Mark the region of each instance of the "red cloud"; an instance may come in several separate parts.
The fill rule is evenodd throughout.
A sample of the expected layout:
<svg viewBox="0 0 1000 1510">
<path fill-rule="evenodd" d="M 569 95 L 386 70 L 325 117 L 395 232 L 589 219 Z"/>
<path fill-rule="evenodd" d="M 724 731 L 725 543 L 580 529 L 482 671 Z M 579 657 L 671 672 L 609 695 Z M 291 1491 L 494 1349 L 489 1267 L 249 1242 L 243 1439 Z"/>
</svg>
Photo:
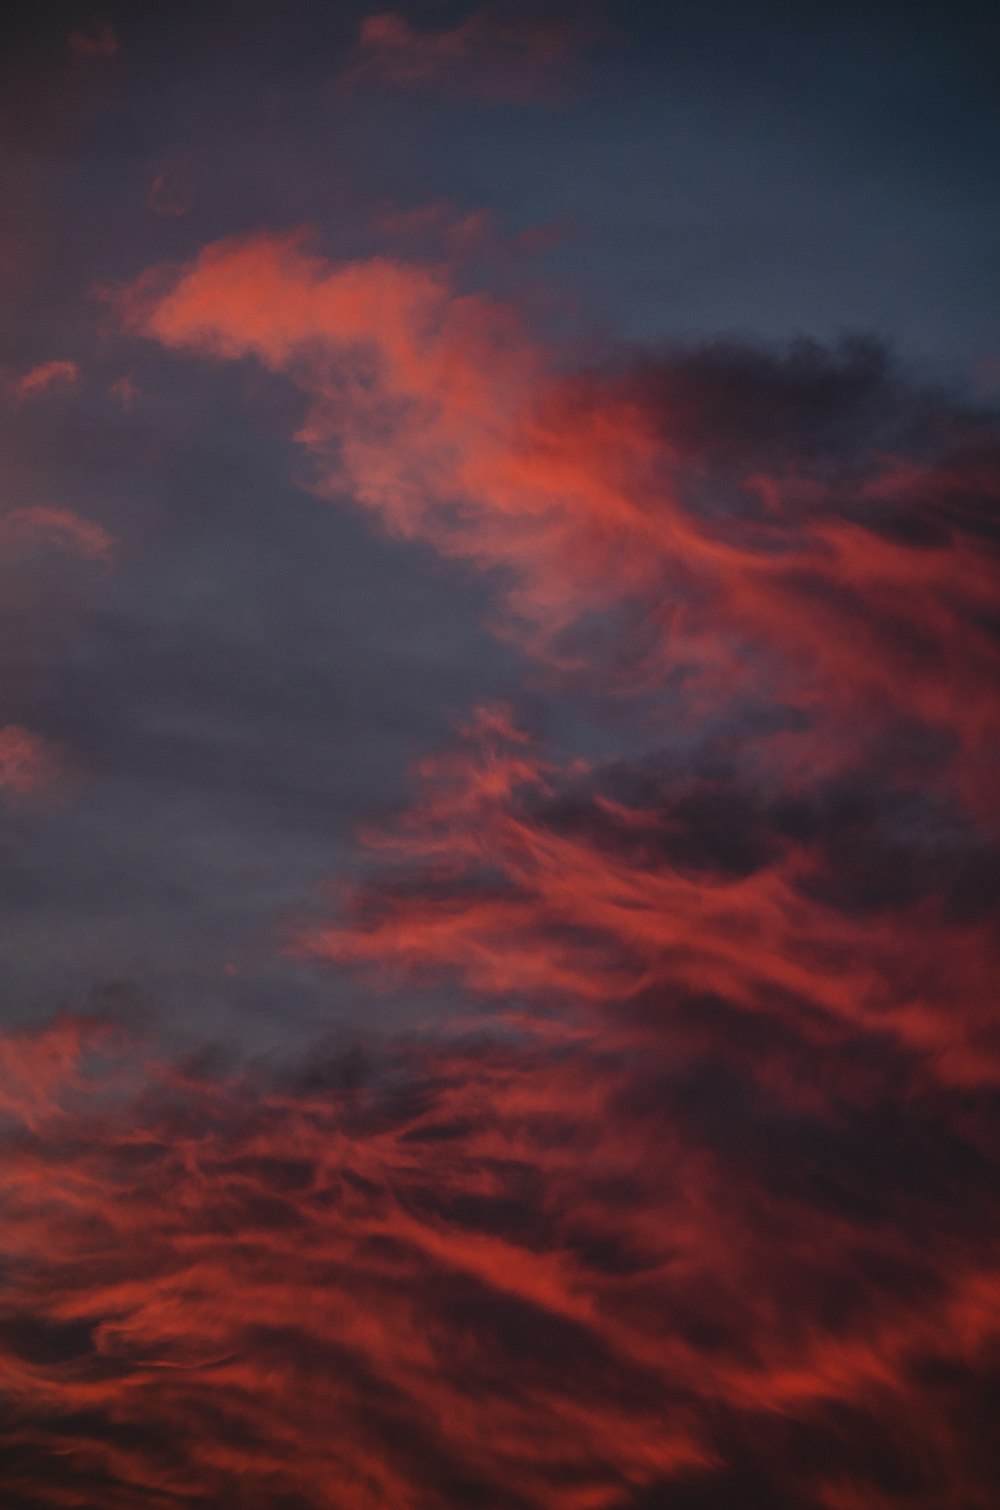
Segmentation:
<svg viewBox="0 0 1000 1510">
<path fill-rule="evenodd" d="M 32 1503 L 129 1507 L 151 1501 L 450 1510 L 459 1503 L 547 1510 L 617 1510 L 657 1503 L 733 1503 L 749 1488 L 766 1504 L 946 1507 L 988 1503 L 990 1427 L 969 1408 L 987 1375 L 1000 1324 L 1000 1285 L 988 1235 L 996 1205 L 961 1098 L 931 1098 L 913 1081 L 922 1116 L 900 1125 L 879 1110 L 887 1078 L 844 1100 L 837 1119 L 784 1119 L 765 1102 L 715 1103 L 720 1086 L 676 1060 L 653 1064 L 590 1043 L 573 1051 L 510 1041 L 422 1052 L 379 1082 L 336 1073 L 310 1087 L 196 1078 L 165 1065 L 109 1067 L 107 1041 L 62 1026 L 29 1039 L 7 1039 L 0 1052 L 0 1105 L 5 1115 L 0 1352 L 9 1406 L 0 1429 L 8 1491 Z M 859 1161 L 856 1133 L 879 1140 Z"/>
<path fill-rule="evenodd" d="M 547 19 L 522 11 L 511 13 L 494 5 L 473 12 L 454 27 L 419 31 L 397 12 L 376 13 L 361 22 L 355 59 L 345 75 L 349 82 L 369 82 L 402 89 L 441 87 L 467 94 L 509 99 L 533 98 L 550 94 L 565 66 L 586 39 L 580 22 L 554 16 Z"/>
<path fill-rule="evenodd" d="M 109 562 L 114 544 L 112 537 L 99 525 L 83 518 L 70 510 L 45 507 L 29 507 L 0 514 L 0 552 L 28 550 L 54 545 L 88 559 Z M 17 799 L 32 796 L 60 783 L 66 771 L 61 749 L 40 734 L 17 724 L 9 724 L 0 728 L 0 796 Z"/>
<path fill-rule="evenodd" d="M 86 1059 L 113 1046 L 113 1036 L 103 1024 L 78 1018 L 60 1017 L 43 1028 L 0 1033 L 0 1125 L 8 1130 L 12 1124 L 20 1124 L 30 1129 L 48 1124 L 65 1112 L 68 1099 L 94 1086 L 86 1075 Z"/>
<path fill-rule="evenodd" d="M 76 363 L 66 360 L 55 360 L 36 366 L 22 376 L 11 381 L 10 389 L 18 399 L 33 396 L 45 391 L 54 386 L 74 383 L 78 380 L 79 374 Z"/>
<path fill-rule="evenodd" d="M 335 266 L 308 252 L 300 236 L 259 237 L 212 246 L 167 285 L 158 274 L 134 290 L 127 305 L 133 322 L 162 343 L 228 359 L 249 355 L 288 375 L 310 400 L 310 411 L 296 438 L 315 458 L 319 491 L 348 492 L 398 534 L 428 538 L 442 553 L 505 572 L 509 624 L 553 665 L 594 671 L 595 642 L 578 631 L 598 614 L 619 616 L 605 681 L 684 685 L 689 715 L 757 695 L 795 710 L 811 732 L 797 741 L 809 765 L 836 763 L 905 719 L 956 741 L 955 775 L 964 795 L 981 806 L 991 801 L 991 764 L 1000 726 L 995 689 L 1000 677 L 1000 646 L 991 626 L 1000 604 L 996 559 L 984 512 L 1000 492 L 1000 448 L 995 423 L 945 413 L 926 422 L 944 437 L 936 452 L 870 447 L 863 405 L 921 407 L 921 397 L 900 397 L 864 352 L 831 357 L 806 348 L 783 359 L 752 357 L 725 347 L 642 367 L 567 377 L 509 306 L 453 288 L 445 268 L 378 259 Z M 858 426 L 862 450 L 844 449 L 838 430 Z"/>
<path fill-rule="evenodd" d="M 100 525 L 68 509 L 43 506 L 32 506 L 0 513 L 0 548 L 53 545 L 72 551 L 86 559 L 109 562 L 115 546 L 114 538 Z"/>
<path fill-rule="evenodd" d="M 62 762 L 55 748 L 41 736 L 17 725 L 9 725 L 0 729 L 0 790 L 19 796 L 30 795 L 52 785 L 60 779 L 62 772 Z"/>
<path fill-rule="evenodd" d="M 351 496 L 389 529 L 482 569 L 496 589 L 499 625 L 556 673 L 612 699 L 644 691 L 648 756 L 601 764 L 550 759 L 501 709 L 479 713 L 460 749 L 423 764 L 424 792 L 393 830 L 372 837 L 373 874 L 345 892 L 342 916 L 299 941 L 317 957 L 368 968 L 381 984 L 456 981 L 489 1013 L 366 1074 L 352 1060 L 296 1085 L 201 1078 L 155 1065 L 133 1103 L 66 1102 L 13 1150 L 9 1238 L 17 1262 L 6 1367 L 23 1410 L 8 1435 L 25 1486 L 57 1458 L 72 1499 L 125 1506 L 154 1493 L 192 1503 L 246 1502 L 438 1510 L 466 1504 L 530 1510 L 624 1510 L 751 1503 L 842 1510 L 986 1506 L 995 1474 L 984 1407 L 1000 1332 L 995 1112 L 1000 1056 L 995 1016 L 997 835 L 989 816 L 998 663 L 995 519 L 1000 461 L 996 419 L 906 387 L 869 348 L 767 354 L 731 345 L 617 361 L 578 375 L 505 304 L 457 289 L 447 269 L 384 258 L 331 266 L 295 237 L 256 237 L 209 247 L 191 267 L 147 277 L 123 302 L 132 325 L 165 345 L 284 372 L 309 402 L 298 440 L 315 461 L 318 492 Z"/>
<path fill-rule="evenodd" d="M 639 795 L 626 803 L 604 789 L 623 773 L 568 774 L 540 762 L 517 733 L 491 717 L 473 728 L 469 747 L 422 768 L 431 790 L 397 831 L 370 839 L 387 868 L 377 883 L 350 895 L 344 922 L 308 933 L 301 948 L 330 960 L 366 963 L 384 980 L 456 973 L 466 987 L 491 997 L 596 1012 L 604 1033 L 634 1037 L 633 1004 L 654 995 L 668 1018 L 675 1004 L 706 997 L 725 1002 L 731 1015 L 784 1020 L 801 1040 L 816 1046 L 870 1035 L 881 1042 L 892 1036 L 949 1084 L 1000 1084 L 1000 1047 L 995 1024 L 995 981 L 1000 965 L 991 915 L 957 916 L 940 855 L 922 887 L 911 886 L 893 907 L 865 905 L 867 876 L 849 868 L 831 845 L 841 819 L 769 812 L 749 785 L 634 772 L 627 779 Z M 871 818 L 865 855 L 870 865 L 928 863 L 893 832 L 879 833 Z M 1000 866 L 1000 855 L 987 848 L 985 865 Z M 726 827 L 705 830 L 722 812 Z M 874 813 L 888 799 L 867 799 Z"/>
</svg>

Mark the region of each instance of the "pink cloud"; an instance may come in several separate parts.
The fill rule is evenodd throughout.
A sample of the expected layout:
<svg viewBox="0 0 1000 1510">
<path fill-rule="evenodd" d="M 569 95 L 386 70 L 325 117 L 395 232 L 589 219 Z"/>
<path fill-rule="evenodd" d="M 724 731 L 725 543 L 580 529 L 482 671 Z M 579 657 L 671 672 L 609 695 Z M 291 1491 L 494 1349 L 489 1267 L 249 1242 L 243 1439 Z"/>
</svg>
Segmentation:
<svg viewBox="0 0 1000 1510">
<path fill-rule="evenodd" d="M 44 392 L 53 387 L 75 383 L 79 377 L 79 370 L 76 363 L 70 360 L 54 360 L 36 366 L 21 376 L 11 380 L 10 387 L 17 398 L 31 397 Z"/>
<path fill-rule="evenodd" d="M 157 215 L 169 218 L 179 218 L 189 213 L 195 203 L 196 195 L 194 188 L 181 168 L 175 165 L 164 167 L 154 175 L 147 192 L 146 201 L 148 208 Z"/>
<path fill-rule="evenodd" d="M 420 30 L 395 10 L 373 14 L 361 22 L 355 59 L 346 77 L 351 81 L 368 82 L 391 88 L 414 89 L 436 86 L 451 90 L 508 99 L 533 98 L 550 93 L 559 76 L 586 38 L 579 20 L 555 16 L 545 18 L 487 4 L 453 27 Z"/>
<path fill-rule="evenodd" d="M 109 562 L 115 545 L 114 538 L 102 526 L 91 520 L 86 519 L 69 509 L 39 506 L 17 509 L 0 516 L 0 546 L 19 546 L 54 545 L 74 552 L 86 559 Z"/>
<path fill-rule="evenodd" d="M 0 789 L 16 796 L 30 796 L 55 784 L 62 776 L 62 763 L 54 746 L 41 736 L 19 725 L 8 725 L 0 730 Z"/>
</svg>

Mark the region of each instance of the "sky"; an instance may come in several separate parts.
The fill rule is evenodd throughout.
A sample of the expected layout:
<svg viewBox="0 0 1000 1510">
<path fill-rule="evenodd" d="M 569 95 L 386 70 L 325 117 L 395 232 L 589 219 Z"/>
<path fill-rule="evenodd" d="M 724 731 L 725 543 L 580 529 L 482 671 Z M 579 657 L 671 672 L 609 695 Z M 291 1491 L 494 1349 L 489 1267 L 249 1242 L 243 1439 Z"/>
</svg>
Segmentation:
<svg viewBox="0 0 1000 1510">
<path fill-rule="evenodd" d="M 1000 23 L 989 4 L 407 4 L 179 0 L 169 7 L 39 3 L 9 22 L 0 59 L 0 971 L 0 1485 L 14 1510 L 993 1510 L 1000 1488 L 994 1421 L 1000 1392 L 1000 772 L 1000 198 Z"/>
</svg>

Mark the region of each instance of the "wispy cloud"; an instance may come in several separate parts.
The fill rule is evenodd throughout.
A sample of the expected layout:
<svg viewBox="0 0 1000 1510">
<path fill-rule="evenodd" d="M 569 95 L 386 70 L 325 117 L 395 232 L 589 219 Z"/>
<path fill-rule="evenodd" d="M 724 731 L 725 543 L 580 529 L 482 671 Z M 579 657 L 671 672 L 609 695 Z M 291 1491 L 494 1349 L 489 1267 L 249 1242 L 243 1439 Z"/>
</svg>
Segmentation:
<svg viewBox="0 0 1000 1510">
<path fill-rule="evenodd" d="M 919 1507 L 976 1503 L 988 1481 L 989 1427 L 962 1409 L 962 1385 L 984 1380 L 997 1333 L 1000 1286 L 987 1234 L 997 1198 L 983 1162 L 985 1128 L 968 1096 L 930 1088 L 915 1068 L 818 1040 L 797 1058 L 762 1016 L 753 1038 L 719 1017 L 706 1005 L 676 1021 L 663 1002 L 657 1056 L 617 1041 L 497 1041 L 417 1051 L 385 1081 L 348 1060 L 330 1063 L 296 1085 L 109 1056 L 108 1041 L 64 1027 L 2 1043 L 0 1097 L 7 1125 L 3 1164 L 5 1290 L 0 1299 L 0 1346 L 8 1392 L 23 1404 L 2 1426 L 11 1491 L 32 1496 L 38 1469 L 58 1457 L 67 1504 L 89 1497 L 118 1510 L 157 1495 L 190 1505 L 242 1496 L 266 1503 L 449 1510 L 458 1502 L 539 1510 L 715 1503 L 737 1486 L 768 1504 L 892 1505 L 900 1481 Z M 795 1096 L 740 1090 L 716 1052 L 768 1048 Z M 902 1093 L 912 1112 L 902 1120 L 890 1110 Z"/>
<path fill-rule="evenodd" d="M 109 58 L 117 56 L 120 51 L 120 42 L 114 30 L 108 22 L 101 21 L 88 28 L 75 29 L 67 36 L 67 47 L 77 57 L 82 59 Z"/>
<path fill-rule="evenodd" d="M 452 27 L 418 28 L 395 10 L 373 14 L 361 22 L 355 54 L 344 74 L 345 82 L 405 90 L 436 89 L 469 97 L 483 96 L 512 101 L 559 98 L 569 66 L 594 31 L 583 13 L 539 15 L 537 11 L 492 5 L 477 9 Z"/>
<path fill-rule="evenodd" d="M 69 360 L 53 360 L 34 367 L 21 375 L 8 378 L 6 384 L 9 393 L 19 400 L 43 394 L 51 389 L 74 384 L 79 380 L 79 371 L 76 363 Z"/>
<path fill-rule="evenodd" d="M 0 549 L 25 548 L 52 546 L 68 550 L 86 559 L 108 563 L 112 559 L 116 542 L 110 533 L 94 520 L 85 518 L 71 509 L 38 505 L 13 509 L 0 514 Z"/>
<path fill-rule="evenodd" d="M 0 729 L 0 790 L 16 797 L 32 795 L 53 785 L 61 779 L 63 768 L 62 757 L 54 745 L 40 735 L 17 725 L 8 725 Z"/>
<path fill-rule="evenodd" d="M 116 1072 L 43 1037 L 7 1050 L 34 1090 L 21 1110 L 9 1091 L 5 1242 L 14 1283 L 0 1305 L 5 1368 L 26 1408 L 5 1430 L 19 1490 L 56 1456 L 73 1495 L 124 1508 L 155 1494 L 194 1504 L 232 1499 L 434 1510 L 470 1503 L 523 1510 L 646 1510 L 659 1504 L 941 1508 L 986 1503 L 993 1472 L 989 1430 L 979 1413 L 1000 1328 L 993 1109 L 1000 1077 L 995 1021 L 997 832 L 988 804 L 996 664 L 993 508 L 997 494 L 997 419 L 945 393 L 914 389 L 873 346 L 624 351 L 582 371 L 507 305 L 457 288 L 447 268 L 382 258 L 331 265 L 293 235 L 210 246 L 191 267 L 155 271 L 122 301 L 130 325 L 166 346 L 218 361 L 253 357 L 298 387 L 309 405 L 297 439 L 316 463 L 316 491 L 356 502 L 383 526 L 481 570 L 494 591 L 498 632 L 515 635 L 558 690 L 610 699 L 644 736 L 616 758 L 569 758 L 522 729 L 510 708 L 479 709 L 455 747 L 423 763 L 413 805 L 367 837 L 371 865 L 340 889 L 340 912 L 301 931 L 297 947 L 382 989 L 457 986 L 464 1021 L 394 1049 L 374 1044 L 301 1070 L 240 1075 L 128 1051 Z"/>
<path fill-rule="evenodd" d="M 565 376 L 565 357 L 545 349 L 508 304 L 454 289 L 446 268 L 382 258 L 333 266 L 293 235 L 217 243 L 179 273 L 154 273 L 125 298 L 128 319 L 163 344 L 226 360 L 250 354 L 294 381 L 311 405 L 296 438 L 315 461 L 317 491 L 351 495 L 394 533 L 427 539 L 442 553 L 500 573 L 509 630 L 551 665 L 592 675 L 597 642 L 584 633 L 596 614 L 614 615 L 600 674 L 623 686 L 683 686 L 694 721 L 754 697 L 781 707 L 801 733 L 768 743 L 800 748 L 803 759 L 833 766 L 909 723 L 952 743 L 955 779 L 968 798 L 988 803 L 997 726 L 996 684 L 1000 654 L 990 623 L 999 603 L 988 516 L 1000 488 L 1000 441 L 997 418 L 906 387 L 875 348 L 857 346 L 831 352 L 806 344 L 776 354 L 729 346 L 612 361 L 607 368 Z"/>
</svg>

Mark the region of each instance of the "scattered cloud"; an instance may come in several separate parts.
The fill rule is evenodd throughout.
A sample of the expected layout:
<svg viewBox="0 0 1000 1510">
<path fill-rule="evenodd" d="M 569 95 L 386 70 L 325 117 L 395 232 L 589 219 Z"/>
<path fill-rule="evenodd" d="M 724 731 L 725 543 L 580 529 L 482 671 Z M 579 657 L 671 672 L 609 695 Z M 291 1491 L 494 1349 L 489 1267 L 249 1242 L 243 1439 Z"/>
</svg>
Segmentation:
<svg viewBox="0 0 1000 1510">
<path fill-rule="evenodd" d="M 125 411 L 130 410 L 139 392 L 138 385 L 130 375 L 126 374 L 112 382 L 109 388 L 109 393 L 118 399 Z"/>
<path fill-rule="evenodd" d="M 396 11 L 377 12 L 361 21 L 355 54 L 345 73 L 345 82 L 405 90 L 435 89 L 470 96 L 522 101 L 559 97 L 568 66 L 586 43 L 592 30 L 582 13 L 539 15 L 537 10 L 488 5 L 474 11 L 453 27 L 417 28 Z"/>
<path fill-rule="evenodd" d="M 36 1330 L 9 1366 L 53 1401 L 44 1427 L 11 1435 L 30 1479 L 32 1451 L 54 1452 L 112 1505 L 142 1492 L 224 1502 L 233 1487 L 298 1504 L 445 1510 L 458 1503 L 530 1510 L 636 1510 L 740 1503 L 839 1510 L 987 1506 L 998 1466 L 985 1413 L 1000 1332 L 994 1125 L 1000 1073 L 995 997 L 1000 840 L 991 803 L 998 661 L 995 507 L 1000 488 L 998 417 L 906 380 L 874 344 L 614 351 L 583 369 L 505 303 L 460 288 L 448 266 L 383 257 L 333 265 L 300 234 L 218 243 L 184 269 L 156 269 L 123 296 L 125 322 L 163 345 L 213 361 L 253 358 L 294 385 L 308 406 L 295 440 L 313 462 L 314 490 L 483 573 L 494 594 L 496 629 L 542 666 L 550 685 L 635 708 L 644 753 L 602 759 L 561 757 L 503 706 L 479 709 L 455 747 L 423 762 L 415 802 L 367 839 L 369 866 L 338 887 L 339 911 L 300 930 L 294 948 L 384 990 L 457 990 L 465 1019 L 392 1054 L 373 1044 L 300 1075 L 235 1077 L 152 1064 L 147 1088 L 119 1122 L 84 1108 L 31 1144 L 52 1189 L 70 1188 L 57 1245 L 31 1196 L 15 1206 L 14 1246 L 29 1244 Z M 68 1260 L 98 1229 L 108 1257 L 67 1291 Z M 57 1334 L 74 1351 L 71 1384 L 27 1351 Z M 79 1428 L 79 1409 L 102 1387 L 101 1408 Z"/>
<path fill-rule="evenodd" d="M 67 46 L 75 56 L 82 59 L 103 58 L 110 58 L 118 55 L 120 48 L 118 37 L 108 22 L 101 22 L 88 30 L 76 29 L 67 36 Z"/>
<path fill-rule="evenodd" d="M 508 632 L 553 668 L 594 676 L 617 688 L 684 688 L 686 716 L 694 722 L 755 700 L 781 710 L 783 730 L 762 745 L 831 768 L 916 727 L 948 746 L 955 781 L 969 801 L 989 805 L 997 724 L 998 588 L 991 517 L 1000 488 L 1000 428 L 994 414 L 965 410 L 957 399 L 911 390 L 877 348 L 861 343 L 830 351 L 805 342 L 778 353 L 728 345 L 610 359 L 606 367 L 566 375 L 567 353 L 547 350 L 509 305 L 455 288 L 445 267 L 380 258 L 337 265 L 322 260 L 297 233 L 218 243 L 180 272 L 156 271 L 126 294 L 122 308 L 132 325 L 164 344 L 224 360 L 250 355 L 290 378 L 310 402 L 296 439 L 313 458 L 317 492 L 354 498 L 395 534 L 429 540 L 439 551 L 499 575 Z"/>
<path fill-rule="evenodd" d="M 17 725 L 8 725 L 0 729 L 0 791 L 18 797 L 33 795 L 57 783 L 62 775 L 64 765 L 56 747 L 40 735 Z"/>
<path fill-rule="evenodd" d="M 79 371 L 76 363 L 68 360 L 54 360 L 39 365 L 20 376 L 8 379 L 8 389 L 18 400 L 39 395 L 53 388 L 76 383 L 79 378 Z"/>
<path fill-rule="evenodd" d="M 180 218 L 190 213 L 196 202 L 196 191 L 184 166 L 178 163 L 169 163 L 155 173 L 151 181 L 146 198 L 147 206 L 157 215 L 169 218 Z"/>
<path fill-rule="evenodd" d="M 112 558 L 116 542 L 104 527 L 70 509 L 44 506 L 32 506 L 10 510 L 0 515 L 0 548 L 36 548 L 40 546 L 56 546 L 70 551 L 86 559 L 108 563 Z"/>
</svg>

